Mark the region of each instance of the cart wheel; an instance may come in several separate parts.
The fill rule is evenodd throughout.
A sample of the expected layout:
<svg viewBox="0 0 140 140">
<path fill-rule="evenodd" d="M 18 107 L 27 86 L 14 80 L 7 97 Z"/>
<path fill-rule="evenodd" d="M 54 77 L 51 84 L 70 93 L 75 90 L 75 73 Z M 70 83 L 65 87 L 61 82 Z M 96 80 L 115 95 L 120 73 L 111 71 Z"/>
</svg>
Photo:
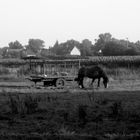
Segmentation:
<svg viewBox="0 0 140 140">
<path fill-rule="evenodd" d="M 63 78 L 59 78 L 57 79 L 55 84 L 57 88 L 64 88 L 65 84 L 65 80 Z"/>
</svg>

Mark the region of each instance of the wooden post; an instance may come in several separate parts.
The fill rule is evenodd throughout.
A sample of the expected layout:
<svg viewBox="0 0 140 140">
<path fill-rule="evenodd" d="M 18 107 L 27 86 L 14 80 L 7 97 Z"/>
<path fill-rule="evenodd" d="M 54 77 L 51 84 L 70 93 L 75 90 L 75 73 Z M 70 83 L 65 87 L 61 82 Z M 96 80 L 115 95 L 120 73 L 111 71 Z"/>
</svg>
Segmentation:
<svg viewBox="0 0 140 140">
<path fill-rule="evenodd" d="M 80 58 L 79 60 L 79 69 L 80 67 Z"/>
<path fill-rule="evenodd" d="M 65 66 L 64 64 L 65 70 L 66 73 L 66 60 L 65 62 Z"/>
</svg>

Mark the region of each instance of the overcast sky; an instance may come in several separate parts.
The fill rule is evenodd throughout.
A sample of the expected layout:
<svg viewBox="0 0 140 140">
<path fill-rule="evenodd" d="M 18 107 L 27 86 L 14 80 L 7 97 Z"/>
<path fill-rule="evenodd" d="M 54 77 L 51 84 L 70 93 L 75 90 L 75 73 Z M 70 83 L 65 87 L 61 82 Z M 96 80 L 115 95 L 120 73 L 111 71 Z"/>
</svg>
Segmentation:
<svg viewBox="0 0 140 140">
<path fill-rule="evenodd" d="M 118 39 L 124 39 L 128 38 L 130 42 L 131 41 L 135 42 L 140 39 L 140 0 L 0 0 L 0 47 L 7 46 L 9 42 L 17 40 L 24 45 L 28 43 L 28 40 L 32 38 L 36 39 L 38 38 L 44 40 L 46 47 L 53 46 L 57 39 L 60 43 L 72 39 L 82 42 L 83 39 L 90 39 L 94 44 L 94 40 L 97 39 L 99 34 L 108 32 L 112 34 L 112 36 Z"/>
</svg>

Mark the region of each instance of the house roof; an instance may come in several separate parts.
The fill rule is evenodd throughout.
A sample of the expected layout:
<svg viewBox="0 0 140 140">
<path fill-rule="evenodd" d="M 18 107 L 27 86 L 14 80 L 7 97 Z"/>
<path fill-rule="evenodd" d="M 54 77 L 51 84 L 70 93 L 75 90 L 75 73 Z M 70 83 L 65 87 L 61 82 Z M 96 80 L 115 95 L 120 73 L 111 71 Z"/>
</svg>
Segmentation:
<svg viewBox="0 0 140 140">
<path fill-rule="evenodd" d="M 81 53 L 79 49 L 75 46 L 73 46 L 75 47 L 71 50 L 70 55 L 81 55 Z"/>
<path fill-rule="evenodd" d="M 16 53 L 23 51 L 25 49 L 13 49 L 7 48 L 7 52 L 18 52 Z"/>
</svg>

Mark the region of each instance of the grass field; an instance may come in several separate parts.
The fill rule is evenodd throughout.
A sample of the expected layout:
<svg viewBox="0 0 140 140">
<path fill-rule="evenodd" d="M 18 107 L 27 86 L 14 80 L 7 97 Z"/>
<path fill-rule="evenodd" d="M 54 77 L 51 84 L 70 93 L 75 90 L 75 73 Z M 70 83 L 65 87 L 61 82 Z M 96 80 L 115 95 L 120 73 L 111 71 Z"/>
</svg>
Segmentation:
<svg viewBox="0 0 140 140">
<path fill-rule="evenodd" d="M 111 77 L 109 87 L 108 89 L 104 89 L 102 83 L 99 89 L 96 88 L 96 81 L 93 89 L 87 85 L 87 89 L 79 89 L 76 83 L 68 83 L 64 89 L 57 89 L 48 87 L 44 87 L 40 85 L 35 88 L 32 83 L 28 81 L 16 82 L 8 82 L 0 81 L 0 86 L 0 139 L 8 139 L 6 138 L 14 139 L 64 139 L 69 140 L 76 139 L 82 139 L 82 140 L 95 138 L 100 140 L 112 139 L 110 140 L 121 139 L 133 139 L 140 138 L 140 79 L 134 79 L 126 80 L 122 78 L 116 78 Z"/>
</svg>

